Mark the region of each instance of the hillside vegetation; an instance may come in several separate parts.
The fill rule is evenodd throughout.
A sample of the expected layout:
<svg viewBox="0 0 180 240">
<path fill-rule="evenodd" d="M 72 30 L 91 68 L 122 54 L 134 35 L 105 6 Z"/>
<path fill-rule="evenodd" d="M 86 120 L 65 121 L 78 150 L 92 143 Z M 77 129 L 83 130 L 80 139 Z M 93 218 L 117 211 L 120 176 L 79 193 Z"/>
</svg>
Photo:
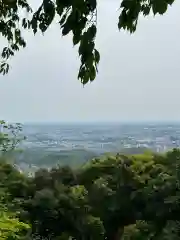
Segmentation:
<svg viewBox="0 0 180 240">
<path fill-rule="evenodd" d="M 0 239 L 48 239 L 57 240 L 62 239 L 66 240 L 71 239 L 81 240 L 100 239 L 116 240 L 157 239 L 168 239 L 175 240 L 180 238 L 180 224 L 179 220 L 180 208 L 180 191 L 179 187 L 180 175 L 180 151 L 176 149 L 163 155 L 149 153 L 134 155 L 127 155 L 115 154 L 93 159 L 77 169 L 72 169 L 69 167 L 57 167 L 50 170 L 44 169 L 40 169 L 36 172 L 34 177 L 28 177 L 17 171 L 12 165 L 1 160 L 0 167 L 0 226 L 1 232 Z"/>
</svg>

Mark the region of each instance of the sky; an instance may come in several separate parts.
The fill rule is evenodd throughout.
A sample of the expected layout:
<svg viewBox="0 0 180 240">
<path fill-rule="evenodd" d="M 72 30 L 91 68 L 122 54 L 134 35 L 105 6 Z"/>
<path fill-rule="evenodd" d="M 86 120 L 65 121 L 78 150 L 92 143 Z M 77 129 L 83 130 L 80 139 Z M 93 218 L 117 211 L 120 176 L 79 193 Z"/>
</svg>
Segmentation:
<svg viewBox="0 0 180 240">
<path fill-rule="evenodd" d="M 132 35 L 123 31 L 119 32 L 117 25 L 119 10 L 118 10 L 120 2 L 116 0 L 100 0 L 98 3 L 98 24 L 97 47 L 101 54 L 101 58 L 98 75 L 95 81 L 83 87 L 81 83 L 77 79 L 79 65 L 80 63 L 77 52 L 77 48 L 73 47 L 71 36 L 66 37 L 62 37 L 57 23 L 54 23 L 44 36 L 38 35 L 34 37 L 32 34 L 26 34 L 27 44 L 27 48 L 21 51 L 10 61 L 11 65 L 10 71 L 7 76 L 0 76 L 0 119 L 17 122 L 94 122 L 157 121 L 180 121 L 180 41 L 180 16 L 179 12 L 180 6 L 180 1 L 176 0 L 173 6 L 169 8 L 167 13 L 163 16 L 149 17 L 140 19 L 136 33 Z M 3 41 L 0 41 L 0 47 L 3 47 Z"/>
</svg>

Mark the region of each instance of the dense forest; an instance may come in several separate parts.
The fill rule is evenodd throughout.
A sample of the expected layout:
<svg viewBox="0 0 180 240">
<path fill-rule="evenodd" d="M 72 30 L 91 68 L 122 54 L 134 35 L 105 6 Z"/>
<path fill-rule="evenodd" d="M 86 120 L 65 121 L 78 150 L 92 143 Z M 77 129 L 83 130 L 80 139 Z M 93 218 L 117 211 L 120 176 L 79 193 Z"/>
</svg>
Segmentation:
<svg viewBox="0 0 180 240">
<path fill-rule="evenodd" d="M 24 174 L 19 172 L 14 166 L 6 161 L 2 153 L 0 164 L 0 239 L 48 239 L 57 240 L 61 239 L 66 240 L 72 239 L 81 240 L 99 239 L 116 240 L 121 239 L 125 240 L 136 239 L 179 239 L 180 235 L 180 223 L 179 219 L 180 209 L 179 198 L 180 200 L 180 190 L 179 186 L 180 176 L 180 151 L 176 149 L 165 154 L 154 154 L 150 153 L 131 155 L 124 155 L 120 154 L 112 155 L 107 155 L 99 158 L 95 158 L 78 168 L 72 169 L 68 166 L 55 167 L 49 170 L 45 169 L 39 169 L 33 177 L 28 177 Z M 8 146 L 15 147 L 15 145 L 10 145 L 11 139 L 7 142 L 7 135 L 5 138 L 1 137 L 1 144 L 4 150 L 8 142 Z"/>
</svg>

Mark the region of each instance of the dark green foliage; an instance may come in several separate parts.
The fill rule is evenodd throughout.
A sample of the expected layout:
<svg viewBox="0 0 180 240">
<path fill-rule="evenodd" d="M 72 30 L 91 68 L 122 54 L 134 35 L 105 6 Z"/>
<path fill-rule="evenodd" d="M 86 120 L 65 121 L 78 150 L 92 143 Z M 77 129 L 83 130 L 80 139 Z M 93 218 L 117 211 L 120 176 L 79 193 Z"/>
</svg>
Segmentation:
<svg viewBox="0 0 180 240">
<path fill-rule="evenodd" d="M 98 64 L 100 60 L 100 55 L 98 51 L 95 47 L 95 41 L 97 29 L 97 0 L 58 0 L 54 1 L 50 0 L 43 0 L 38 9 L 34 12 L 32 16 L 30 14 L 32 10 L 29 4 L 26 0 L 0 0 L 0 32 L 4 38 L 5 37 L 8 42 L 8 47 L 5 47 L 2 52 L 2 59 L 0 69 L 0 73 L 5 74 L 9 72 L 9 65 L 7 61 L 22 47 L 26 47 L 26 43 L 22 35 L 21 29 L 31 29 L 36 34 L 40 30 L 43 34 L 52 23 L 54 19 L 59 19 L 60 28 L 63 36 L 72 33 L 73 43 L 75 45 L 79 44 L 79 54 L 81 62 L 78 77 L 84 85 L 85 84 L 94 80 L 96 76 Z M 152 10 L 155 16 L 159 12 L 159 14 L 163 14 L 167 11 L 168 6 L 172 4 L 175 0 L 122 0 L 121 5 L 118 26 L 119 29 L 123 28 L 131 33 L 135 31 L 141 13 L 146 17 Z M 22 18 L 19 11 L 21 8 L 29 18 Z"/>
<path fill-rule="evenodd" d="M 12 1 L 8 0 L 1 0 L 0 3 L 0 31 L 1 35 L 7 39 L 8 43 L 8 47 L 4 48 L 1 55 L 2 59 L 0 64 L 0 71 L 3 75 L 7 73 L 9 69 L 9 65 L 6 61 L 12 57 L 10 56 L 14 56 L 15 51 L 19 51 L 20 48 L 26 46 L 26 44 L 22 36 L 21 31 L 21 26 L 20 28 L 21 24 L 23 28 L 27 28 L 30 27 L 30 22 L 26 18 L 20 19 L 19 10 L 22 9 L 26 11 L 27 12 L 31 12 L 31 9 L 26 1 L 27 0 L 20 0 L 16 1 L 16 0 Z"/>
<path fill-rule="evenodd" d="M 180 235 L 180 224 L 179 220 L 180 208 L 180 190 L 179 186 L 180 176 L 180 151 L 176 149 L 164 155 L 155 155 L 151 153 L 136 155 L 123 155 L 119 154 L 92 160 L 79 169 L 73 170 L 69 167 L 58 167 L 50 170 L 44 169 L 37 171 L 34 177 L 30 178 L 26 177 L 9 164 L 5 163 L 0 163 L 0 195 L 1 209 L 7 208 L 16 214 L 22 222 L 28 223 L 31 227 L 30 239 L 37 237 L 54 239 L 64 239 L 68 240 L 71 237 L 78 240 L 101 239 L 114 240 L 118 239 L 129 240 L 134 240 L 145 239 L 149 240 L 156 239 L 156 240 L 179 239 Z"/>
<path fill-rule="evenodd" d="M 122 9 L 119 19 L 118 25 L 119 29 L 124 28 L 122 29 L 130 31 L 130 33 L 133 33 L 136 29 L 139 17 L 141 13 L 145 16 L 149 15 L 149 14 L 151 11 L 155 14 L 153 15 L 159 14 L 163 14 L 167 11 L 168 7 L 168 5 L 170 5 L 175 1 L 173 0 L 127 0 L 123 0 L 121 4 L 121 9 Z"/>
</svg>

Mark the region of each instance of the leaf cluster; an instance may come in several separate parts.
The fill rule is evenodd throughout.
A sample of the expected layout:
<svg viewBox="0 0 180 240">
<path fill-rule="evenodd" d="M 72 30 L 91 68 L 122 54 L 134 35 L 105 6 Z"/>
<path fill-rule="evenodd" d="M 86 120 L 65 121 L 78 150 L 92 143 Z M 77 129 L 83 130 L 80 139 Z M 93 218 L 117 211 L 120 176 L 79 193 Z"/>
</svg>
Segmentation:
<svg viewBox="0 0 180 240">
<path fill-rule="evenodd" d="M 100 54 L 95 46 L 95 42 L 97 30 L 97 0 L 43 0 L 36 11 L 32 11 L 30 3 L 25 0 L 0 0 L 0 33 L 8 41 L 8 46 L 4 48 L 1 55 L 2 59 L 0 67 L 0 73 L 7 74 L 9 70 L 8 60 L 22 47 L 26 47 L 26 42 L 22 35 L 22 30 L 28 29 L 32 30 L 35 35 L 39 30 L 44 34 L 54 21 L 57 19 L 63 36 L 71 34 L 74 45 L 79 45 L 79 55 L 81 62 L 79 70 L 78 77 L 83 85 L 94 80 L 98 71 L 98 66 L 100 59 Z M 142 14 L 146 16 L 153 12 L 155 16 L 158 13 L 163 14 L 167 11 L 168 6 L 172 4 L 175 0 L 122 0 L 120 8 L 120 14 L 117 28 L 126 30 L 132 33 L 136 30 L 139 17 Z"/>
</svg>

